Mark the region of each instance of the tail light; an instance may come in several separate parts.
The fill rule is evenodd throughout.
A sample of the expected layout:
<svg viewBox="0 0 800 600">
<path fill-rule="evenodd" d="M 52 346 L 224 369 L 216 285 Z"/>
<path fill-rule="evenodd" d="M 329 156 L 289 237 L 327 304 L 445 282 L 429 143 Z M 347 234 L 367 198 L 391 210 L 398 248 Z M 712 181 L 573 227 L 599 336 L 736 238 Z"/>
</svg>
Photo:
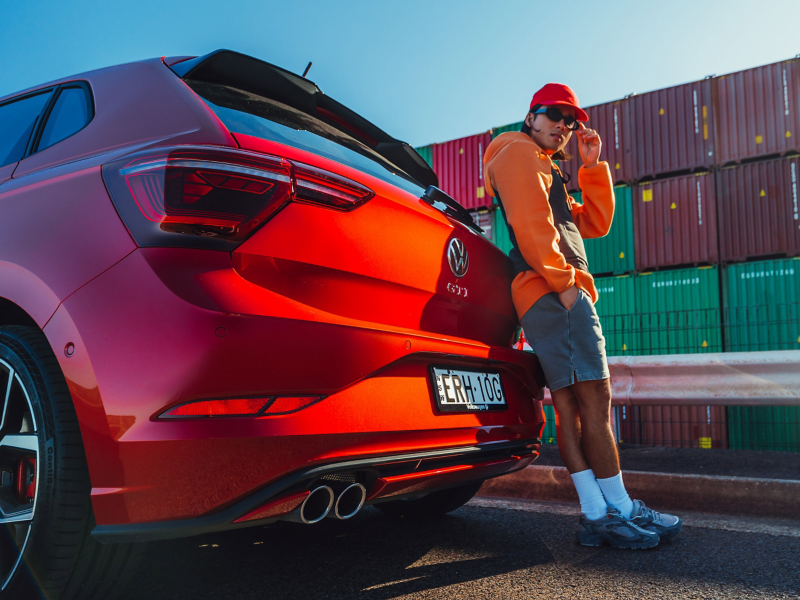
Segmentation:
<svg viewBox="0 0 800 600">
<path fill-rule="evenodd" d="M 308 407 L 323 399 L 321 396 L 280 396 L 278 397 L 250 398 L 218 399 L 193 401 L 178 405 L 162 413 L 158 418 L 165 419 L 207 417 L 250 417 L 273 416 L 290 414 Z"/>
<path fill-rule="evenodd" d="M 178 246 L 230 250 L 234 248 L 290 202 L 295 201 L 314 204 L 337 210 L 352 210 L 375 196 L 372 191 L 358 183 L 327 171 L 278 157 L 234 150 L 183 146 L 135 154 L 103 166 L 103 177 L 115 207 L 139 246 Z"/>
</svg>

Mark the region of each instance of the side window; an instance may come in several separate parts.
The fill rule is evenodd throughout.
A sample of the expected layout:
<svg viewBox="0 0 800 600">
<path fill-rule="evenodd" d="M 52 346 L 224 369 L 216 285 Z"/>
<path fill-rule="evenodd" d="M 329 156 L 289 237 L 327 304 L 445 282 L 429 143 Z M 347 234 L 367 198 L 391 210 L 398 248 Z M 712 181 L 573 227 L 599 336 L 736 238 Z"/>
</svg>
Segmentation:
<svg viewBox="0 0 800 600">
<path fill-rule="evenodd" d="M 42 112 L 52 93 L 52 89 L 46 92 L 23 98 L 0 106 L 0 167 L 16 162 L 24 156 L 27 144 Z"/>
<path fill-rule="evenodd" d="M 37 152 L 55 144 L 81 130 L 89 121 L 91 117 L 89 100 L 85 91 L 82 87 L 66 87 L 61 90 L 50 114 L 38 144 Z"/>
</svg>

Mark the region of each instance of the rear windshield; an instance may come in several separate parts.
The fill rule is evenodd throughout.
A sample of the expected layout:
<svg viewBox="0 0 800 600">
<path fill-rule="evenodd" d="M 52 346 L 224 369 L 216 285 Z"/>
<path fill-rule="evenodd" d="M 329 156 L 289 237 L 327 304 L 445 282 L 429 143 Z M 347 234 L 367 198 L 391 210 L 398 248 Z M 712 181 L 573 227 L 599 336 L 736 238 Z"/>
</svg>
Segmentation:
<svg viewBox="0 0 800 600">
<path fill-rule="evenodd" d="M 232 133 L 241 133 L 284 144 L 316 154 L 369 174 L 418 196 L 423 195 L 424 189 L 396 166 L 358 140 L 314 117 L 282 103 L 245 91 L 223 85 L 191 80 L 186 80 L 187 84 L 200 96 Z"/>
</svg>

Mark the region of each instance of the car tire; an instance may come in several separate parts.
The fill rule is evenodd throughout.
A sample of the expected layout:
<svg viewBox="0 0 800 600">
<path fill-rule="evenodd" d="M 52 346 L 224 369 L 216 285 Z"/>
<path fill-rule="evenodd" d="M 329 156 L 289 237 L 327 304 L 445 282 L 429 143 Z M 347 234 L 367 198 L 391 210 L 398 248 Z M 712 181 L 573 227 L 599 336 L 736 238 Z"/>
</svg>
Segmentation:
<svg viewBox="0 0 800 600">
<path fill-rule="evenodd" d="M 451 512 L 462 506 L 475 496 L 484 481 L 478 481 L 428 494 L 420 498 L 402 499 L 375 504 L 374 507 L 390 517 L 426 517 L 444 514 Z"/>
<path fill-rule="evenodd" d="M 144 550 L 142 545 L 100 545 L 89 535 L 96 522 L 91 507 L 89 474 L 76 413 L 66 382 L 46 337 L 38 328 L 13 325 L 0 328 L 0 500 L 0 599 L 100 600 L 118 593 L 132 573 Z"/>
</svg>

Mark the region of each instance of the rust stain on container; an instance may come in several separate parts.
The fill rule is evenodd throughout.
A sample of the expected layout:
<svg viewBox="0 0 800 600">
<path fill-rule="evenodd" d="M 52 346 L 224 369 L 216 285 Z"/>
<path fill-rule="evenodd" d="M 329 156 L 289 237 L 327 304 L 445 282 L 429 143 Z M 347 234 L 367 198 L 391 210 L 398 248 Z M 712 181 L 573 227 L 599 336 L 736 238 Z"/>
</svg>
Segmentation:
<svg viewBox="0 0 800 600">
<path fill-rule="evenodd" d="M 800 158 L 796 157 L 748 164 L 723 169 L 717 173 L 717 189 L 719 197 L 719 221 L 720 251 L 722 260 L 728 262 L 739 261 L 754 257 L 779 254 L 790 256 L 800 255 L 800 211 L 798 195 L 800 184 Z"/>
<path fill-rule="evenodd" d="M 486 149 L 491 140 L 491 132 L 481 134 L 433 145 L 433 168 L 439 178 L 440 188 L 454 198 L 468 210 L 491 205 L 491 197 L 486 194 L 483 176 L 483 156 Z"/>
<path fill-rule="evenodd" d="M 717 260 L 717 232 L 714 175 L 707 174 L 689 175 L 639 184 L 634 191 L 635 262 L 637 270 L 671 266 L 698 264 L 714 264 Z"/>
<path fill-rule="evenodd" d="M 633 160 L 633 178 L 638 179 L 668 173 L 710 167 L 715 164 L 712 80 L 708 79 L 633 96 L 627 100 L 631 105 Z"/>
<path fill-rule="evenodd" d="M 786 152 L 800 149 L 800 59 L 793 59 L 721 76 L 715 79 L 719 148 L 719 164 L 723 165 L 749 158 Z"/>
</svg>

